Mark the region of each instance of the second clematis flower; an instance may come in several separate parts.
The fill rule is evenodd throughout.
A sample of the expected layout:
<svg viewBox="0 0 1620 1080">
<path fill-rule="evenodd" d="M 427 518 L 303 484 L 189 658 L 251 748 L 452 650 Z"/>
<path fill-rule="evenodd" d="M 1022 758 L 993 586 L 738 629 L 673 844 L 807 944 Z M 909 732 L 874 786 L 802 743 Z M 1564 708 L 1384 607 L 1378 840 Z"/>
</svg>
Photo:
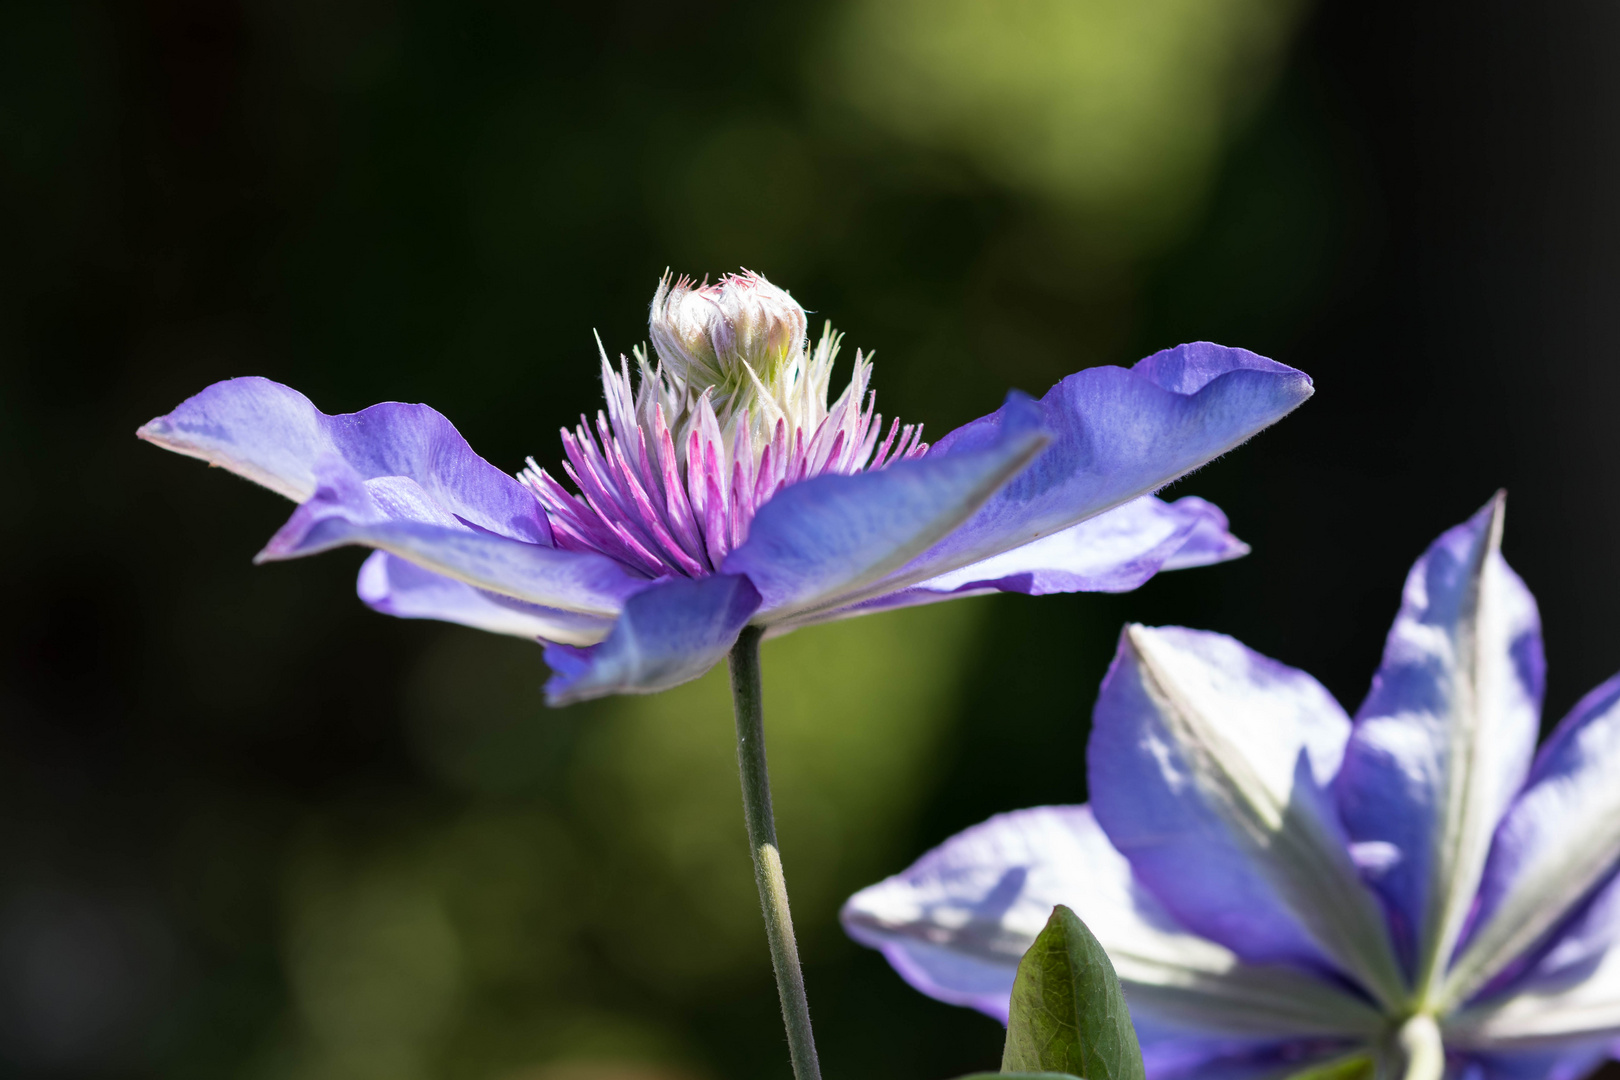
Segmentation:
<svg viewBox="0 0 1620 1080">
<path fill-rule="evenodd" d="M 746 625 L 778 633 L 811 623 L 993 590 L 1033 593 L 1132 589 L 1159 570 L 1207 564 L 1245 553 L 1216 507 L 1190 496 L 1168 504 L 1150 493 L 1239 444 L 1296 407 L 1313 392 L 1305 374 L 1242 350 L 1201 343 L 1161 352 L 1128 369 L 1098 366 L 1068 377 L 1037 402 L 1014 392 L 1001 409 L 926 445 L 919 426 L 884 425 L 869 391 L 872 363 L 857 352 L 849 386 L 829 405 L 829 384 L 840 341 L 829 329 L 812 347 L 802 306 L 761 276 L 742 273 L 702 287 L 664 277 L 653 301 L 649 329 L 655 355 L 615 365 L 600 357 L 606 409 L 564 436 L 566 483 L 534 463 L 516 478 L 479 458 L 444 417 L 427 406 L 385 403 L 354 414 L 325 415 L 294 389 L 257 377 L 218 382 L 140 429 L 142 439 L 233 471 L 300 503 L 258 560 L 290 559 L 350 544 L 377 549 L 360 572 L 359 593 L 374 609 L 397 616 L 440 619 L 543 641 L 554 675 L 546 690 L 554 705 L 620 692 L 655 692 L 699 676 L 725 657 Z"/>
<path fill-rule="evenodd" d="M 1092 802 L 1002 814 L 953 838 L 901 874 L 855 895 L 843 915 L 854 937 L 881 950 L 908 981 L 928 994 L 1004 1018 L 1017 960 L 1058 902 L 1076 910 L 1108 951 L 1124 987 L 1150 1079 L 1279 1077 L 1338 1064 L 1411 1080 L 1572 1080 L 1620 1050 L 1620 676 L 1590 692 L 1536 752 L 1544 667 L 1536 602 L 1499 553 L 1504 503 L 1500 494 L 1474 518 L 1442 535 L 1411 570 L 1378 674 L 1353 722 L 1317 681 L 1216 633 L 1127 626 L 1096 704 L 1087 764 Z"/>
</svg>

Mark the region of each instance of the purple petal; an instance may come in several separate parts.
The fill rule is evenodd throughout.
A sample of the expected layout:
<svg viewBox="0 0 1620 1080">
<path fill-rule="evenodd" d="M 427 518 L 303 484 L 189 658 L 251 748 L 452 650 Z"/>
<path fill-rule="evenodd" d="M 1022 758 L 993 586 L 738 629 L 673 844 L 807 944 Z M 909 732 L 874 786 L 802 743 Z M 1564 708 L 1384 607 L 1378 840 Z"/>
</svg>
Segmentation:
<svg viewBox="0 0 1620 1080">
<path fill-rule="evenodd" d="M 1012 551 L 928 581 L 849 606 L 815 614 L 773 627 L 780 633 L 801 626 L 1000 591 L 1013 591 L 1031 594 L 1084 591 L 1127 591 L 1135 588 L 1159 571 L 1203 566 L 1247 555 L 1249 547 L 1226 530 L 1226 516 L 1215 506 L 1191 495 L 1169 504 L 1147 495 L 1106 513 Z"/>
<path fill-rule="evenodd" d="M 1185 497 L 1172 504 L 1146 495 L 1100 515 L 1023 546 L 921 583 L 915 588 L 936 592 L 1014 591 L 1033 595 L 1087 591 L 1122 592 L 1137 588 L 1162 569 L 1200 566 L 1239 557 L 1250 549 L 1227 531 L 1227 519 L 1218 507 L 1194 496 Z"/>
<path fill-rule="evenodd" d="M 1443 1030 L 1448 1049 L 1494 1053 L 1577 1053 L 1605 1048 L 1620 1037 L 1620 949 L 1610 948 L 1572 963 L 1549 954 L 1538 977 L 1516 983 L 1510 993 L 1495 994 L 1446 1018 Z M 1613 920 L 1613 902 L 1605 915 Z"/>
<path fill-rule="evenodd" d="M 1406 581 L 1402 606 L 1388 637 L 1383 662 L 1360 710 L 1335 790 L 1343 821 L 1354 842 L 1380 841 L 1400 850 L 1401 858 L 1371 884 L 1381 894 L 1417 985 L 1426 987 L 1442 974 L 1473 903 L 1496 826 L 1526 776 L 1537 733 L 1544 668 L 1535 600 L 1499 554 L 1504 502 L 1500 494 L 1468 522 L 1443 534 L 1414 566 Z"/>
<path fill-rule="evenodd" d="M 899 586 L 931 578 L 1037 540 L 1159 488 L 1233 448 L 1296 408 L 1314 392 L 1307 375 L 1249 352 L 1197 342 L 1158 353 L 1129 368 L 1093 367 L 1062 380 L 1038 404 L 1044 423 L 1055 435 L 1054 441 L 1034 463 L 1003 488 L 968 521 L 895 576 Z M 1007 413 L 1005 408 L 949 433 L 931 449 L 928 458 L 949 457 L 994 441 Z"/>
<path fill-rule="evenodd" d="M 859 892 L 846 903 L 841 918 L 854 939 L 881 950 L 904 979 L 931 997 L 981 1010 L 1005 1023 L 1016 966 L 1058 902 L 1072 906 L 1104 946 L 1121 980 L 1147 1057 L 1172 1056 L 1172 1049 L 1195 1041 L 1205 1055 L 1220 1049 L 1281 1037 L 1365 1035 L 1378 1029 L 1379 1016 L 1357 1000 L 1309 976 L 1283 968 L 1261 969 L 1241 966 L 1227 949 L 1185 931 L 1133 877 L 1129 863 L 1110 846 L 1087 806 L 1042 807 L 1000 815 L 951 838 L 901 874 Z"/>
<path fill-rule="evenodd" d="M 353 414 L 326 416 L 295 390 L 261 378 L 243 378 L 215 384 L 139 430 L 138 435 L 161 446 L 220 465 L 302 503 L 260 555 L 260 561 L 297 557 L 352 543 L 386 550 L 436 573 L 533 604 L 600 616 L 615 614 L 627 596 L 647 586 L 647 579 L 602 556 L 557 550 L 539 502 L 523 486 L 475 454 L 445 418 L 427 406 L 384 403 Z"/>
<path fill-rule="evenodd" d="M 1605 1042 L 1571 1049 L 1538 1050 L 1516 1053 L 1473 1053 L 1466 1055 L 1465 1063 L 1459 1063 L 1455 1073 L 1461 1080 L 1581 1080 L 1613 1054 Z"/>
<path fill-rule="evenodd" d="M 595 644 L 606 637 L 612 625 L 612 619 L 531 604 L 477 588 L 435 573 L 384 551 L 376 551 L 363 563 L 357 582 L 358 596 L 374 610 L 396 617 L 447 621 L 494 633 L 580 646 Z"/>
<path fill-rule="evenodd" d="M 677 579 L 660 583 L 630 598 L 606 640 L 585 650 L 555 644 L 545 650 L 545 660 L 555 673 L 546 686 L 548 700 L 554 707 L 618 693 L 655 693 L 699 677 L 724 658 L 759 605 L 759 594 L 747 578 L 735 575 L 718 575 L 696 580 Z"/>
<path fill-rule="evenodd" d="M 447 419 L 426 405 L 383 403 L 353 414 L 325 415 L 296 390 L 263 378 L 249 377 L 216 383 L 139 429 L 138 436 L 159 446 L 218 465 L 300 503 L 312 497 L 320 483 L 323 462 L 340 461 L 362 480 L 390 477 L 409 477 L 438 511 L 495 534 L 532 543 L 551 545 L 550 529 L 536 499 L 520 483 L 475 454 Z"/>
<path fill-rule="evenodd" d="M 972 450 L 941 457 L 927 456 L 871 472 L 845 476 L 825 475 L 786 488 L 762 507 L 752 524 L 747 541 L 724 559 L 723 572 L 747 574 L 762 595 L 761 623 L 780 622 L 818 610 L 844 606 L 863 597 L 862 590 L 899 567 L 961 523 L 1012 476 L 1021 471 L 1049 440 L 1033 402 L 1013 394 L 1004 409 L 1009 421 Z"/>
<path fill-rule="evenodd" d="M 387 551 L 431 571 L 482 589 L 538 605 L 600 616 L 615 616 L 628 596 L 648 587 L 649 581 L 606 556 L 521 541 L 468 527 L 448 515 L 411 479 L 391 476 L 362 481 L 341 461 L 329 459 L 318 466 L 319 485 L 257 557 L 257 561 L 278 561 L 317 553 L 346 545 L 363 545 Z"/>
<path fill-rule="evenodd" d="M 1214 565 L 1246 556 L 1251 550 L 1249 545 L 1229 532 L 1226 515 L 1216 506 L 1194 496 L 1186 496 L 1171 504 L 1175 509 L 1185 506 L 1189 514 L 1196 514 L 1197 521 L 1187 538 L 1159 569 L 1169 571 Z"/>
<path fill-rule="evenodd" d="M 1371 995 L 1387 1004 L 1405 993 L 1377 904 L 1361 883 L 1325 789 L 1339 765 L 1350 722 L 1336 701 L 1312 677 L 1259 655 L 1226 636 L 1175 628 L 1128 626 L 1096 702 L 1088 753 L 1090 788 L 1098 820 L 1144 884 L 1188 929 L 1220 942 L 1250 962 L 1289 962 L 1311 970 L 1336 969 L 1355 977 Z"/>
<path fill-rule="evenodd" d="M 1143 1046 L 1143 1065 L 1148 1080 L 1271 1080 L 1300 1075 L 1348 1056 L 1359 1047 L 1356 1041 L 1328 1038 L 1300 1039 L 1266 1042 L 1251 1040 L 1227 1040 L 1184 1036 L 1170 1040 L 1156 1040 L 1138 1025 L 1138 1037 Z"/>
<path fill-rule="evenodd" d="M 1600 884 L 1613 876 L 1620 858 L 1620 678 L 1616 676 L 1586 696 L 1564 720 L 1537 757 L 1526 786 L 1498 827 L 1483 877 L 1472 929 L 1446 979 L 1446 999 L 1464 1001 L 1565 919 Z"/>
<path fill-rule="evenodd" d="M 1527 955 L 1520 971 L 1511 971 L 1496 983 L 1506 982 L 1512 991 L 1566 987 L 1590 974 L 1620 939 L 1620 873 L 1616 873 L 1596 889 L 1559 928 L 1552 939 Z M 1481 997 L 1496 997 L 1495 987 L 1488 987 Z"/>
</svg>

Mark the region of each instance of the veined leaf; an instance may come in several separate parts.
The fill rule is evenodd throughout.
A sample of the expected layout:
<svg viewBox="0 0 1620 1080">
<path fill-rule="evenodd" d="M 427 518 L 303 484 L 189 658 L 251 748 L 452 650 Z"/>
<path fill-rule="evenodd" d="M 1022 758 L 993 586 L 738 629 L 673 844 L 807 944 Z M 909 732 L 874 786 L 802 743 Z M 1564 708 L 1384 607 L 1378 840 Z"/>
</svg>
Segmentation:
<svg viewBox="0 0 1620 1080">
<path fill-rule="evenodd" d="M 1001 1074 L 1057 1072 L 1093 1080 L 1145 1080 L 1141 1053 L 1120 984 L 1105 951 L 1082 921 L 1067 907 L 1059 904 L 1019 965 L 1012 993 L 1009 1024 Z"/>
</svg>

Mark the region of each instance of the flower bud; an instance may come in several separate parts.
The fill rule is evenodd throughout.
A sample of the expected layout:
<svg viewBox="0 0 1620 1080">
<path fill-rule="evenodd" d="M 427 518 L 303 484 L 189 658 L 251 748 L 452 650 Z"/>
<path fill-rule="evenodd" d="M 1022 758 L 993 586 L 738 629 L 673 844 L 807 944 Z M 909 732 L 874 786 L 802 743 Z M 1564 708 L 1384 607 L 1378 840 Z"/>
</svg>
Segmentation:
<svg viewBox="0 0 1620 1080">
<path fill-rule="evenodd" d="M 807 320 L 805 311 L 789 294 L 757 274 L 746 272 L 739 275 L 726 275 L 717 284 L 694 287 L 687 277 L 673 283 L 666 273 L 653 300 L 649 321 L 649 336 L 666 373 L 693 388 L 713 386 L 730 395 L 751 383 L 745 365 L 768 387 L 792 359 L 805 351 Z"/>
</svg>

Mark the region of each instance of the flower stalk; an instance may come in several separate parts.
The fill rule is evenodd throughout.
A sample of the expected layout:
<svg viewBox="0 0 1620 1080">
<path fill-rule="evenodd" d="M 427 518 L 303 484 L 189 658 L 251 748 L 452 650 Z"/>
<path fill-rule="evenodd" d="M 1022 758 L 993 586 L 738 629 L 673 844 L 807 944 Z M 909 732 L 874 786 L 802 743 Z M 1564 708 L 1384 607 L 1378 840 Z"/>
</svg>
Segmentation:
<svg viewBox="0 0 1620 1080">
<path fill-rule="evenodd" d="M 1420 1012 L 1407 1019 L 1394 1035 L 1396 1067 L 1389 1072 L 1402 1080 L 1440 1080 L 1445 1070 L 1445 1055 L 1441 1031 L 1433 1016 Z"/>
<path fill-rule="evenodd" d="M 820 1080 L 820 1072 L 775 829 L 763 729 L 763 698 L 759 651 L 763 629 L 745 626 L 728 657 L 733 696 L 740 777 L 749 842 L 790 1051 L 795 1080 Z"/>
</svg>

